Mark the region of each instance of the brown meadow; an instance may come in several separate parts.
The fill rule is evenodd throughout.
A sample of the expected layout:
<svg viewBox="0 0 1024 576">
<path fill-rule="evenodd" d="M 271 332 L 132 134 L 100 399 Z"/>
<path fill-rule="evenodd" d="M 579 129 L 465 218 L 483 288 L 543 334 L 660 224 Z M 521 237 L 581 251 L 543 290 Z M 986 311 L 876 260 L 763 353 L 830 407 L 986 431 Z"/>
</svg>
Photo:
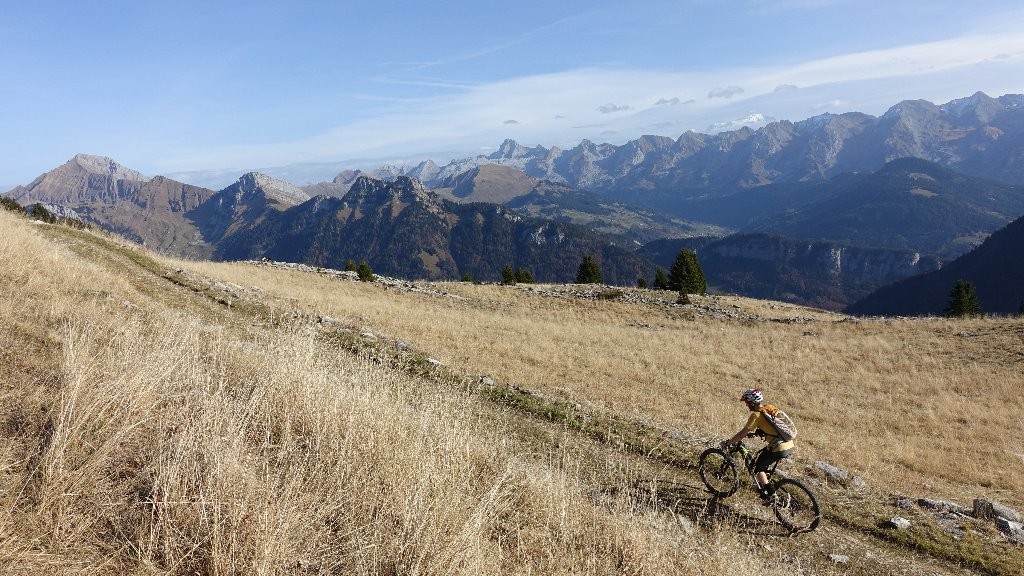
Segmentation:
<svg viewBox="0 0 1024 576">
<path fill-rule="evenodd" d="M 647 304 L 557 296 L 517 287 L 445 283 L 419 293 L 260 266 L 170 261 L 92 233 L 40 225 L 0 212 L 0 417 L 4 435 L 0 493 L 0 568 L 8 574 L 749 574 L 829 573 L 822 551 L 850 545 L 866 554 L 850 574 L 885 573 L 883 566 L 903 566 L 905 573 L 961 573 L 954 567 L 833 527 L 796 540 L 722 523 L 690 527 L 672 508 L 636 493 L 643 481 L 694 483 L 686 473 L 485 400 L 466 386 L 446 385 L 365 355 L 337 349 L 307 317 L 329 316 L 359 332 L 402 341 L 469 379 L 482 375 L 601 413 L 710 442 L 734 431 L 746 416 L 736 398 L 743 388 L 758 384 L 800 424 L 800 462 L 824 459 L 849 469 L 882 490 L 959 500 L 985 496 L 1022 506 L 1024 449 L 1016 433 L 1024 357 L 1024 323 L 1019 319 L 857 320 L 782 304 L 725 296 L 695 298 L 696 306 L 674 307 L 672 296 L 649 291 Z M 226 305 L 166 279 L 178 269 L 234 285 L 246 296 Z M 270 316 L 245 313 L 245 301 L 258 302 Z"/>
</svg>

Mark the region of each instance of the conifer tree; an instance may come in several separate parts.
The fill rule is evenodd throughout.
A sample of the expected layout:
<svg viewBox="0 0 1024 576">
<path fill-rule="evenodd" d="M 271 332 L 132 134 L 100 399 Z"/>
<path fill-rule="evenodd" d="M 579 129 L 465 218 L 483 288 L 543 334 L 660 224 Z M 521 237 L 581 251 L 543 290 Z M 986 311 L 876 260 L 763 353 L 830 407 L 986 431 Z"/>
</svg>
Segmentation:
<svg viewBox="0 0 1024 576">
<path fill-rule="evenodd" d="M 669 282 L 668 277 L 664 269 L 660 267 L 657 267 L 654 282 L 654 288 L 658 289 L 665 290 L 669 288 Z"/>
<path fill-rule="evenodd" d="M 684 248 L 678 254 L 670 270 L 668 278 L 668 287 L 673 290 L 690 294 L 706 294 L 706 282 L 695 252 Z"/>
<path fill-rule="evenodd" d="M 510 265 L 506 265 L 502 271 L 502 283 L 508 285 L 515 285 L 516 283 L 515 273 Z"/>
<path fill-rule="evenodd" d="M 639 277 L 637 281 L 637 287 L 643 289 L 649 288 L 648 287 L 648 283 L 646 279 L 642 277 Z"/>
<path fill-rule="evenodd" d="M 532 275 L 529 271 L 523 268 L 518 268 L 515 273 L 515 282 L 519 283 L 530 284 L 536 283 Z"/>
<path fill-rule="evenodd" d="M 979 316 L 981 313 L 980 305 L 977 299 L 975 288 L 973 283 L 969 281 L 960 279 L 954 285 L 949 296 L 949 305 L 945 312 L 947 317 L 953 317 L 957 318 Z"/>
<path fill-rule="evenodd" d="M 603 284 L 603 277 L 599 266 L 595 260 L 589 255 L 585 255 L 578 269 L 576 280 L 576 284 Z"/>
<path fill-rule="evenodd" d="M 368 263 L 364 260 L 359 263 L 357 268 L 357 272 L 358 276 L 361 281 L 373 281 L 375 278 L 372 270 Z"/>
<path fill-rule="evenodd" d="M 347 271 L 353 271 L 353 272 L 357 271 L 357 267 L 355 263 L 352 259 L 348 259 L 345 264 L 344 270 Z"/>
</svg>

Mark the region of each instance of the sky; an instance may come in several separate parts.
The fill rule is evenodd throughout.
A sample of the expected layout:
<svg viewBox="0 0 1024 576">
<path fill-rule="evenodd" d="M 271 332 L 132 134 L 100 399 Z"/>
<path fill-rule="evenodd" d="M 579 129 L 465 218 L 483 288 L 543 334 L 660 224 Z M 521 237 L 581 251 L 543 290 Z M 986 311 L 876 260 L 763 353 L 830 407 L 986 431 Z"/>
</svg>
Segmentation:
<svg viewBox="0 0 1024 576">
<path fill-rule="evenodd" d="M 584 139 L 620 145 L 647 133 L 676 138 L 687 130 L 712 134 L 772 120 L 800 120 L 824 113 L 863 112 L 878 116 L 903 99 L 923 99 L 939 104 L 981 91 L 991 96 L 1024 93 L 1024 6 L 1017 0 L 867 2 L 851 0 L 602 0 L 431 2 L 347 0 L 60 1 L 8 2 L 0 19 L 0 188 L 28 183 L 79 153 L 107 156 L 148 176 L 167 175 L 190 183 L 226 185 L 250 169 L 291 176 L 296 185 L 329 179 L 342 168 L 373 169 L 385 163 L 414 163 L 429 157 L 442 166 L 450 160 L 494 152 L 507 137 L 525 146 L 572 148 Z"/>
</svg>

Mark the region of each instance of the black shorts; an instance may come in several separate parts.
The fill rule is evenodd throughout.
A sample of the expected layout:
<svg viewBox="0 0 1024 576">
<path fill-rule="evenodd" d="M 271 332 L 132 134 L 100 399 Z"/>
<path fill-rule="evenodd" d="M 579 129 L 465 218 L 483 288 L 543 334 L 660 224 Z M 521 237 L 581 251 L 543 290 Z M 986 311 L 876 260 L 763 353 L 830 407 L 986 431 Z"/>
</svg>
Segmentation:
<svg viewBox="0 0 1024 576">
<path fill-rule="evenodd" d="M 757 472 L 766 472 L 772 465 L 781 460 L 790 456 L 794 448 L 791 448 L 786 450 L 778 452 L 766 451 L 768 450 L 762 451 L 755 462 L 754 471 Z"/>
</svg>

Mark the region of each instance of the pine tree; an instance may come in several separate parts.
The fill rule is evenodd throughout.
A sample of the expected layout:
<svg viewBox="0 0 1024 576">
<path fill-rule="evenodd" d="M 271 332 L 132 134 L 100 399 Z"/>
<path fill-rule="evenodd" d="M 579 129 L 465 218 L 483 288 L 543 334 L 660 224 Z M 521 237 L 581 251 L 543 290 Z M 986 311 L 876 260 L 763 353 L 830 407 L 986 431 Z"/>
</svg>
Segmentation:
<svg viewBox="0 0 1024 576">
<path fill-rule="evenodd" d="M 669 288 L 669 281 L 666 273 L 664 269 L 660 267 L 657 267 L 654 282 L 654 288 L 658 289 L 665 290 Z"/>
<path fill-rule="evenodd" d="M 981 314 L 980 304 L 977 299 L 975 288 L 972 282 L 964 280 L 958 280 L 954 285 L 949 296 L 949 306 L 945 311 L 946 316 L 958 318 L 977 316 Z"/>
<path fill-rule="evenodd" d="M 516 283 L 515 273 L 510 265 L 506 265 L 502 271 L 502 283 L 508 285 L 515 285 Z"/>
<path fill-rule="evenodd" d="M 531 284 L 535 283 L 533 275 L 527 270 L 523 268 L 518 268 L 515 273 L 515 281 L 518 283 Z"/>
<path fill-rule="evenodd" d="M 637 287 L 643 289 L 649 288 L 648 287 L 648 283 L 646 279 L 642 277 L 639 277 L 637 281 Z"/>
<path fill-rule="evenodd" d="M 53 224 L 57 222 L 57 218 L 40 203 L 35 203 L 27 210 L 31 213 L 32 217 L 45 223 Z"/>
<path fill-rule="evenodd" d="M 706 294 L 706 281 L 697 259 L 696 253 L 689 249 L 684 248 L 678 254 L 670 270 L 668 278 L 668 289 L 691 294 Z"/>
<path fill-rule="evenodd" d="M 603 284 L 603 277 L 599 266 L 595 260 L 589 255 L 585 255 L 578 269 L 576 280 L 576 284 Z"/>
<path fill-rule="evenodd" d="M 357 267 L 355 263 L 352 259 L 348 259 L 345 264 L 344 270 L 347 271 L 353 271 L 353 272 L 357 271 Z"/>
<path fill-rule="evenodd" d="M 364 260 L 359 263 L 357 268 L 357 272 L 358 276 L 361 281 L 374 281 L 374 275 L 372 270 L 368 263 Z"/>
</svg>

